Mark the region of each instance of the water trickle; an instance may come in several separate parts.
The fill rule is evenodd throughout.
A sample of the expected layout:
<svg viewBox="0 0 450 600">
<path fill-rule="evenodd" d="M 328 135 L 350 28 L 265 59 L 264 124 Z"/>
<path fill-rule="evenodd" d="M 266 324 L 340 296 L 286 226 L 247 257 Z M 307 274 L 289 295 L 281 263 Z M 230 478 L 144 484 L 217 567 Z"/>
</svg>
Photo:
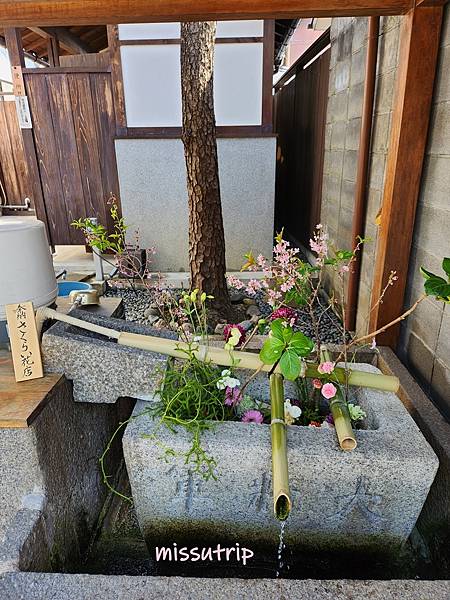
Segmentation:
<svg viewBox="0 0 450 600">
<path fill-rule="evenodd" d="M 284 538 L 286 524 L 286 520 L 280 522 L 280 527 L 279 542 L 277 554 L 277 565 L 276 578 L 280 577 L 284 566 L 283 555 L 283 551 L 285 547 Z"/>
</svg>

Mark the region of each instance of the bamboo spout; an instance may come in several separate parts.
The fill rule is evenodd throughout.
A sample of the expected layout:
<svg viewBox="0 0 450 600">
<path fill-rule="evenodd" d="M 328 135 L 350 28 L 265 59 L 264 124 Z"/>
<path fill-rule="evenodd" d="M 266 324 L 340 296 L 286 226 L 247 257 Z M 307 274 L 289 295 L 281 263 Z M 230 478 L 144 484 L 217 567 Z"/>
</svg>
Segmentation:
<svg viewBox="0 0 450 600">
<path fill-rule="evenodd" d="M 272 463 L 273 499 L 274 513 L 276 518 L 281 521 L 285 521 L 288 517 L 292 507 L 289 485 L 286 438 L 286 428 L 284 416 L 284 393 L 283 378 L 281 374 L 273 373 L 270 376 L 271 422 Z"/>
<path fill-rule="evenodd" d="M 341 449 L 345 451 L 351 451 L 355 449 L 357 445 L 357 443 L 354 432 L 351 425 L 351 421 L 349 411 L 346 403 L 338 391 L 338 395 L 330 402 L 330 409 L 333 417 L 336 433 Z"/>
<path fill-rule="evenodd" d="M 126 332 L 120 332 L 113 329 L 93 324 L 71 316 L 63 314 L 46 307 L 42 307 L 37 310 L 36 319 L 39 334 L 45 319 L 52 319 L 65 322 L 116 340 L 118 344 L 164 354 L 168 356 L 182 359 L 186 357 L 185 351 L 189 346 L 184 342 L 164 338 Z M 263 364 L 258 355 L 250 352 L 236 351 L 232 353 L 222 348 L 203 346 L 199 344 L 196 348 L 191 348 L 199 360 L 212 362 L 225 367 L 235 366 L 239 368 L 269 372 L 273 369 L 272 365 Z M 397 392 L 399 387 L 399 381 L 397 377 L 368 372 L 354 371 L 347 372 L 342 368 L 336 367 L 333 373 L 338 383 L 347 383 L 352 386 L 360 386 L 388 391 Z M 307 363 L 306 368 L 306 378 L 320 378 L 324 376 L 318 371 L 318 365 Z M 274 372 L 280 375 L 280 368 L 278 364 Z"/>
</svg>

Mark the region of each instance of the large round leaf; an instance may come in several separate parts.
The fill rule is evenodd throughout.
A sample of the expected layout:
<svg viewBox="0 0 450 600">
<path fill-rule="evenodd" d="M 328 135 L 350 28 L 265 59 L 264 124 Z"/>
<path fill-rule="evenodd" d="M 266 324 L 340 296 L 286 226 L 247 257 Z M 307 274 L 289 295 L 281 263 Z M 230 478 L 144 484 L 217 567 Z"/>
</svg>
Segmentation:
<svg viewBox="0 0 450 600">
<path fill-rule="evenodd" d="M 289 380 L 293 380 L 297 379 L 300 374 L 301 370 L 301 365 L 300 360 L 296 352 L 288 348 L 283 354 L 279 364 L 282 373 L 285 378 Z"/>
</svg>

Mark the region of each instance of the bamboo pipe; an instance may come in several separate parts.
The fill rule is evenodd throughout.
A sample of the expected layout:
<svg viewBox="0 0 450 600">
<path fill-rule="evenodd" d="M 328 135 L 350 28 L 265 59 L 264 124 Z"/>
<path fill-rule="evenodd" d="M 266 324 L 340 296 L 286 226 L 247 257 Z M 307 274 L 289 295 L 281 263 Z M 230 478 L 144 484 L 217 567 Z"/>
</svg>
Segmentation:
<svg viewBox="0 0 450 600">
<path fill-rule="evenodd" d="M 336 433 L 341 449 L 345 451 L 351 451 L 355 449 L 357 445 L 357 443 L 354 432 L 351 425 L 351 420 L 348 408 L 346 403 L 340 395 L 339 391 L 335 398 L 330 401 L 330 408 L 333 418 Z"/>
<path fill-rule="evenodd" d="M 287 457 L 286 432 L 284 409 L 284 388 L 282 375 L 277 373 L 272 373 L 269 378 L 270 386 L 271 410 L 271 432 L 272 454 L 273 511 L 279 521 L 285 521 L 289 515 L 292 508 L 292 504 L 289 487 L 289 481 Z"/>
<path fill-rule="evenodd" d="M 43 323 L 47 319 L 52 319 L 68 323 L 74 326 L 91 331 L 110 338 L 116 339 L 118 344 L 150 351 L 181 359 L 186 359 L 185 351 L 189 345 L 185 342 L 152 336 L 119 331 L 90 323 L 45 307 L 37 309 L 36 318 L 39 333 Z M 231 353 L 227 350 L 220 348 L 198 345 L 196 349 L 191 345 L 194 353 L 199 360 L 205 361 L 209 360 L 217 365 L 269 372 L 273 369 L 272 365 L 263 364 L 260 360 L 258 354 L 247 352 L 235 351 Z M 333 375 L 337 382 L 344 384 L 348 376 L 348 385 L 371 388 L 386 391 L 397 392 L 399 388 L 399 379 L 394 376 L 350 370 L 348 374 L 341 368 L 335 368 Z M 309 378 L 323 378 L 324 374 L 319 374 L 317 365 L 307 362 L 305 376 Z M 282 373 L 278 365 L 273 372 Z"/>
<path fill-rule="evenodd" d="M 335 430 L 341 450 L 350 451 L 356 449 L 357 443 L 352 427 L 350 414 L 348 408 L 348 406 L 339 389 L 338 390 L 336 396 L 330 402 L 330 408 L 335 426 Z M 330 356 L 327 348 L 320 349 L 321 362 L 330 361 Z"/>
</svg>

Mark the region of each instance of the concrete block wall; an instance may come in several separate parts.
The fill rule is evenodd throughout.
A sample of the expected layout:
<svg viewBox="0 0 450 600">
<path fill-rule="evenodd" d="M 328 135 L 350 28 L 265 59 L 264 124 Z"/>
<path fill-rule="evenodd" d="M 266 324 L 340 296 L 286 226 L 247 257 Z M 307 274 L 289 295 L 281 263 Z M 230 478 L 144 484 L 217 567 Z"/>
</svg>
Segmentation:
<svg viewBox="0 0 450 600">
<path fill-rule="evenodd" d="M 331 50 L 329 96 L 325 148 L 323 194 L 321 220 L 328 225 L 330 237 L 338 248 L 351 248 L 351 234 L 364 86 L 368 23 L 368 18 L 334 18 L 331 29 Z M 368 188 L 368 210 L 365 234 L 371 241 L 365 245 L 362 260 L 362 270 L 357 327 L 358 331 L 364 331 L 369 313 L 373 266 L 377 237 L 377 227 L 375 223 L 381 204 L 386 158 L 390 129 L 393 91 L 398 60 L 400 18 L 396 17 L 386 17 L 381 19 L 374 114 L 375 124 L 371 149 Z M 336 289 L 338 284 L 330 274 L 328 284 Z"/>
<path fill-rule="evenodd" d="M 450 256 L 450 7 L 447 6 L 441 38 L 439 61 L 425 161 L 415 225 L 405 306 L 409 306 L 421 294 L 423 287 L 423 280 L 419 272 L 420 265 L 438 274 L 441 270 L 441 264 L 443 256 Z M 424 389 L 450 418 L 450 305 L 444 305 L 432 299 L 426 299 L 409 318 L 402 328 L 398 351 L 401 358 L 414 374 Z"/>
<path fill-rule="evenodd" d="M 366 18 L 341 18 L 333 20 L 331 31 L 332 40 L 321 221 L 328 225 L 331 238 L 338 247 L 350 247 L 357 158 L 361 120 L 368 22 Z M 450 112 L 450 7 L 446 6 L 438 69 L 425 163 L 416 220 L 405 304 L 405 309 L 422 293 L 423 281 L 419 271 L 420 266 L 439 272 L 442 258 L 450 255 Z M 371 294 L 377 237 L 376 219 L 381 207 L 398 61 L 401 17 L 383 17 L 380 22 L 380 32 L 373 128 L 369 171 L 367 212 L 365 236 L 373 240 L 364 246 L 356 328 L 359 333 L 366 332 L 371 305 Z M 403 325 L 398 350 L 399 355 L 426 391 L 450 417 L 450 308 L 427 298 Z M 329 275 L 328 285 L 338 291 L 337 282 Z"/>
</svg>

